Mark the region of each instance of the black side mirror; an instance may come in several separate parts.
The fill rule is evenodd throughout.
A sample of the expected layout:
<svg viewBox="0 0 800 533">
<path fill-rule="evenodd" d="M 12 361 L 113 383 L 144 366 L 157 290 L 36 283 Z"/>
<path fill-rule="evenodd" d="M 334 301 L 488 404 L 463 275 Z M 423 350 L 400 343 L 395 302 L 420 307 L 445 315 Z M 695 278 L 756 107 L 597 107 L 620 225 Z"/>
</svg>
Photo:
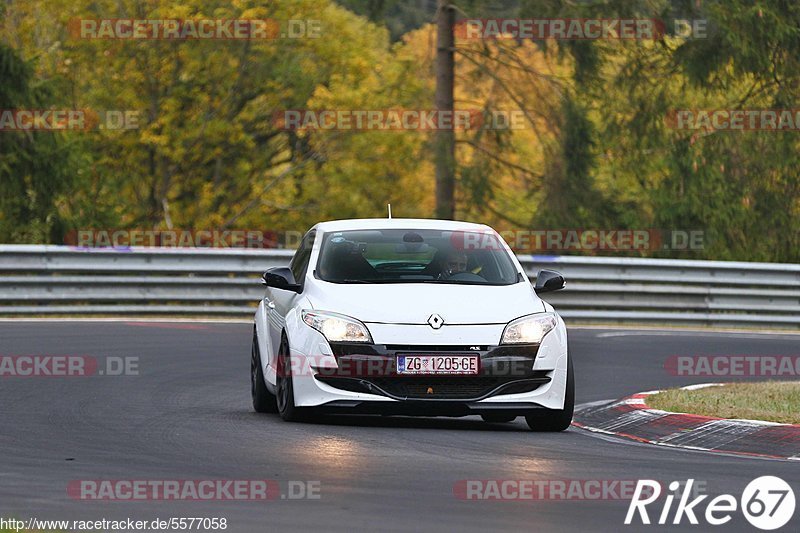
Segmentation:
<svg viewBox="0 0 800 533">
<path fill-rule="evenodd" d="M 534 289 L 537 294 L 559 290 L 564 288 L 566 284 L 564 277 L 560 273 L 549 270 L 541 270 L 537 275 Z"/>
<path fill-rule="evenodd" d="M 287 267 L 274 267 L 267 270 L 262 277 L 262 284 L 267 287 L 269 287 L 296 292 L 300 293 L 300 284 L 296 283 L 291 269 Z"/>
</svg>

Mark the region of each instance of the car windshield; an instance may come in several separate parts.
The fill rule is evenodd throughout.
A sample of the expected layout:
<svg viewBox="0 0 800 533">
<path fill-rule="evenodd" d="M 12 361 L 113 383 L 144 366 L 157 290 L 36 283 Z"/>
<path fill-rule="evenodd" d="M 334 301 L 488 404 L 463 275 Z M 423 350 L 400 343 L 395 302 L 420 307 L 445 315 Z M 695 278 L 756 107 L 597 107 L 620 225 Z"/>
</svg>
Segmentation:
<svg viewBox="0 0 800 533">
<path fill-rule="evenodd" d="M 483 232 L 400 229 L 383 229 L 379 230 L 359 230 L 331 232 L 324 236 L 315 274 L 319 279 L 339 283 L 432 283 L 506 285 L 518 282 L 520 278 L 515 265 L 495 233 Z"/>
</svg>

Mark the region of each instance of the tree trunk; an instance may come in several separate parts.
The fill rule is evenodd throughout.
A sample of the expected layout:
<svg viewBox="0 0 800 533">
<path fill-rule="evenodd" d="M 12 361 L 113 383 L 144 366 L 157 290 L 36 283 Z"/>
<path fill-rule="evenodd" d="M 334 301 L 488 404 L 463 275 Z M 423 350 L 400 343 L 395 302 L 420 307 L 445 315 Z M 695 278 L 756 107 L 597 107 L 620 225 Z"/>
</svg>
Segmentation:
<svg viewBox="0 0 800 533">
<path fill-rule="evenodd" d="M 437 23 L 436 87 L 435 98 L 435 107 L 438 113 L 448 113 L 452 116 L 454 105 L 454 35 L 455 9 L 450 4 L 450 0 L 438 0 Z M 435 132 L 434 146 L 436 185 L 436 217 L 442 219 L 453 219 L 455 215 L 455 201 L 454 197 L 455 183 L 455 138 L 453 129 L 440 129 Z"/>
</svg>

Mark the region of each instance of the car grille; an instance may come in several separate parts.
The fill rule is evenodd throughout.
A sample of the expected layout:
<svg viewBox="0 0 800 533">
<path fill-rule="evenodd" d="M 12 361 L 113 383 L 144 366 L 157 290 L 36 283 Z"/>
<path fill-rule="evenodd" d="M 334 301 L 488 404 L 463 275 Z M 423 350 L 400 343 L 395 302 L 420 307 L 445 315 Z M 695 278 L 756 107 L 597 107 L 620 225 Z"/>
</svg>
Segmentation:
<svg viewBox="0 0 800 533">
<path fill-rule="evenodd" d="M 480 397 L 503 383 L 501 379 L 490 377 L 475 377 L 463 376 L 453 377 L 431 376 L 404 376 L 400 377 L 393 377 L 370 379 L 376 386 L 394 396 L 413 398 L 446 398 L 459 399 Z"/>
</svg>

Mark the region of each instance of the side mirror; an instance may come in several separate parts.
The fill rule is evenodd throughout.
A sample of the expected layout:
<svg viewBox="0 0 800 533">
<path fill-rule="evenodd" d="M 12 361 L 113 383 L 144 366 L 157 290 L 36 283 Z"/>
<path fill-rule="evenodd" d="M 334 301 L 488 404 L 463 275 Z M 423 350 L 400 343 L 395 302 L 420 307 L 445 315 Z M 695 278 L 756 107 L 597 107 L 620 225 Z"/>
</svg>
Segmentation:
<svg viewBox="0 0 800 533">
<path fill-rule="evenodd" d="M 537 275 L 534 289 L 537 294 L 559 290 L 564 288 L 566 284 L 564 277 L 560 273 L 549 270 L 541 270 Z"/>
<path fill-rule="evenodd" d="M 262 276 L 262 284 L 267 287 L 269 287 L 296 292 L 300 292 L 300 284 L 296 283 L 292 271 L 287 267 L 274 267 L 267 270 Z"/>
</svg>

